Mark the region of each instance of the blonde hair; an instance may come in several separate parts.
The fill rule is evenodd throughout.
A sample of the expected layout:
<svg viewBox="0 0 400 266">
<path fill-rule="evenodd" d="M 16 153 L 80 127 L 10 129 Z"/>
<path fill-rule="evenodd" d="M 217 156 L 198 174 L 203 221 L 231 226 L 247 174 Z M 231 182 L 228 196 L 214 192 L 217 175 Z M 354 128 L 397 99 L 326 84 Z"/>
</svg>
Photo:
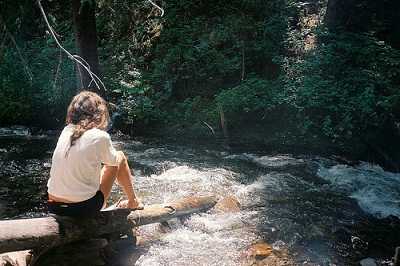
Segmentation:
<svg viewBox="0 0 400 266">
<path fill-rule="evenodd" d="M 74 145 L 77 140 L 88 130 L 94 128 L 98 128 L 104 130 L 106 129 L 109 122 L 109 114 L 106 101 L 96 93 L 88 91 L 82 91 L 73 98 L 68 108 L 66 120 L 66 123 L 75 125 L 73 133 L 70 140 L 70 147 Z M 66 154 L 68 154 L 69 148 Z"/>
</svg>

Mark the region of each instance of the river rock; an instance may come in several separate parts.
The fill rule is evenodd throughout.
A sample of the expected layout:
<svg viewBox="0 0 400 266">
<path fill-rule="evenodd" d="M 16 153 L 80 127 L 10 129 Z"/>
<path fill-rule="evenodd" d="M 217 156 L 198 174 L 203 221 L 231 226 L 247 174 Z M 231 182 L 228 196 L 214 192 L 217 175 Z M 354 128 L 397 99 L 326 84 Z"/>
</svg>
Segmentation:
<svg viewBox="0 0 400 266">
<path fill-rule="evenodd" d="M 366 258 L 362 260 L 358 263 L 362 266 L 377 266 L 377 264 L 375 260 L 371 258 Z"/>
<path fill-rule="evenodd" d="M 239 212 L 241 206 L 238 200 L 235 196 L 228 196 L 218 201 L 218 203 L 214 206 L 213 211 L 217 213 L 237 212 Z"/>
<path fill-rule="evenodd" d="M 245 254 L 245 258 L 242 264 L 248 266 L 291 266 L 296 264 L 288 257 L 286 250 L 274 250 L 272 246 L 264 242 L 260 242 L 255 244 L 254 244 L 249 247 L 244 254 Z"/>
<path fill-rule="evenodd" d="M 247 250 L 248 257 L 254 257 L 258 260 L 264 259 L 272 254 L 273 250 L 272 246 L 266 243 L 262 242 L 261 243 L 257 243 L 249 247 L 248 252 Z"/>
<path fill-rule="evenodd" d="M 259 261 L 257 261 L 252 265 L 259 266 L 294 266 L 295 264 L 286 258 L 281 258 L 274 255 L 271 255 L 264 259 Z"/>
</svg>

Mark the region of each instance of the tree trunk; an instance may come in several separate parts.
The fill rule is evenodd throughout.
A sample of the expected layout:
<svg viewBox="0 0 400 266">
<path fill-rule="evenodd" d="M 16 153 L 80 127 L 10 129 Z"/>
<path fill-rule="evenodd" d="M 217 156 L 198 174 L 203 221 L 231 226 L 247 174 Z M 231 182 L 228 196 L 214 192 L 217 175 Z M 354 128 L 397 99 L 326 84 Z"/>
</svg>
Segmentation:
<svg viewBox="0 0 400 266">
<path fill-rule="evenodd" d="M 325 17 L 325 23 L 330 30 L 336 30 L 340 28 L 348 30 L 349 26 L 353 24 L 353 18 L 354 20 L 353 13 L 355 8 L 357 4 L 357 0 L 329 0 L 328 2 L 327 9 Z"/>
<path fill-rule="evenodd" d="M 153 223 L 162 222 L 166 220 L 191 214 L 206 211 L 212 208 L 216 203 L 215 197 L 210 196 L 208 197 L 191 197 L 185 198 L 163 205 L 151 205 L 147 206 L 142 210 L 131 211 L 128 209 L 119 209 L 100 212 L 98 216 L 86 219 L 57 216 L 27 219 L 9 220 L 0 221 L 0 253 L 23 250 L 36 249 L 46 249 L 70 243 L 79 240 L 85 240 L 100 237 L 131 234 L 133 227 Z"/>
<path fill-rule="evenodd" d="M 400 18 L 400 2 L 396 0 L 376 1 L 370 0 L 329 0 L 325 17 L 325 23 L 330 31 L 339 31 L 341 30 L 355 32 L 375 32 L 375 36 L 380 40 L 383 40 L 391 45 L 393 48 L 400 49 L 400 24 L 398 23 Z"/>
<path fill-rule="evenodd" d="M 95 0 L 81 2 L 81 0 L 72 0 L 72 8 L 76 47 L 77 47 L 79 56 L 83 58 L 89 65 L 92 72 L 98 76 L 100 76 L 100 71 L 97 44 L 97 35 L 95 15 L 95 6 L 96 8 Z M 89 89 L 103 96 L 105 93 L 104 88 L 97 88 L 87 71 L 81 66 L 77 65 L 77 79 L 78 89 Z"/>
</svg>

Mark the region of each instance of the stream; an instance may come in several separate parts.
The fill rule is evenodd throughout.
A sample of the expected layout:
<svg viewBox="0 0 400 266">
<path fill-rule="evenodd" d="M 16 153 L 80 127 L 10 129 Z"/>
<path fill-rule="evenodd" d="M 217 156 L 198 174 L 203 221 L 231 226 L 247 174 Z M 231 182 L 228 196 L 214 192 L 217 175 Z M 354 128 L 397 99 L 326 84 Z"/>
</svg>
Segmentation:
<svg viewBox="0 0 400 266">
<path fill-rule="evenodd" d="M 361 260 L 371 258 L 378 265 L 389 265 L 396 246 L 400 246 L 400 174 L 385 171 L 380 166 L 362 162 L 354 166 L 344 165 L 334 159 L 305 154 L 270 154 L 266 151 L 246 150 L 245 147 L 227 151 L 217 146 L 167 144 L 157 140 L 135 140 L 114 136 L 114 144 L 126 153 L 135 176 L 135 187 L 144 204 L 161 203 L 191 195 L 216 195 L 220 198 L 235 196 L 241 204 L 241 211 L 229 213 L 210 213 L 196 214 L 184 219 L 170 221 L 167 227 L 157 224 L 142 226 L 137 230 L 142 242 L 136 248 L 122 247 L 121 256 L 115 258 L 115 265 L 314 265 L 358 265 Z M 19 128 L 12 131 L 0 130 L 0 219 L 45 216 L 46 185 L 51 165 L 51 157 L 57 138 L 57 134 L 33 136 Z M 249 247 L 256 243 L 266 243 L 272 247 L 277 260 L 272 264 L 264 263 L 255 260 L 249 261 Z M 111 201 L 119 198 L 122 192 L 115 185 Z"/>
</svg>

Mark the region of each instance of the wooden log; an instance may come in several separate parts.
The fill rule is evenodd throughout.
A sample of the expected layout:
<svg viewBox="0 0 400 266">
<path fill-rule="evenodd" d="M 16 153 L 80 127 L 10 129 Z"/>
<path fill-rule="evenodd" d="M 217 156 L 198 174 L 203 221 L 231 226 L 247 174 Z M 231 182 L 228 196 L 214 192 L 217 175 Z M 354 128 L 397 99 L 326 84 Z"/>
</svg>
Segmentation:
<svg viewBox="0 0 400 266">
<path fill-rule="evenodd" d="M 191 197 L 185 198 L 163 205 L 154 205 L 146 206 L 144 210 L 137 210 L 132 212 L 128 209 L 118 209 L 110 211 L 102 211 L 96 217 L 87 219 L 56 216 L 29 219 L 9 220 L 0 221 L 0 253 L 23 250 L 36 249 L 45 249 L 69 243 L 74 241 L 101 237 L 105 235 L 128 234 L 132 231 L 132 227 L 151 223 L 162 222 L 170 219 L 208 210 L 216 204 L 216 198 L 212 196 L 206 197 Z"/>
<path fill-rule="evenodd" d="M 131 227 L 126 221 L 126 217 L 130 211 L 126 209 L 120 209 L 107 212 L 102 212 L 94 218 L 81 219 L 68 217 L 54 216 L 39 218 L 0 221 L 0 253 L 12 251 L 49 248 L 82 239 L 88 239 L 103 235 L 117 232 L 122 234 L 128 232 Z"/>
<path fill-rule="evenodd" d="M 153 205 L 142 210 L 132 212 L 128 215 L 128 219 L 134 226 L 138 226 L 143 225 L 154 223 L 160 223 L 168 220 L 172 218 L 179 217 L 195 213 L 204 212 L 214 207 L 217 202 L 215 197 L 210 196 L 208 197 L 191 197 L 170 203 L 161 205 Z"/>
</svg>

